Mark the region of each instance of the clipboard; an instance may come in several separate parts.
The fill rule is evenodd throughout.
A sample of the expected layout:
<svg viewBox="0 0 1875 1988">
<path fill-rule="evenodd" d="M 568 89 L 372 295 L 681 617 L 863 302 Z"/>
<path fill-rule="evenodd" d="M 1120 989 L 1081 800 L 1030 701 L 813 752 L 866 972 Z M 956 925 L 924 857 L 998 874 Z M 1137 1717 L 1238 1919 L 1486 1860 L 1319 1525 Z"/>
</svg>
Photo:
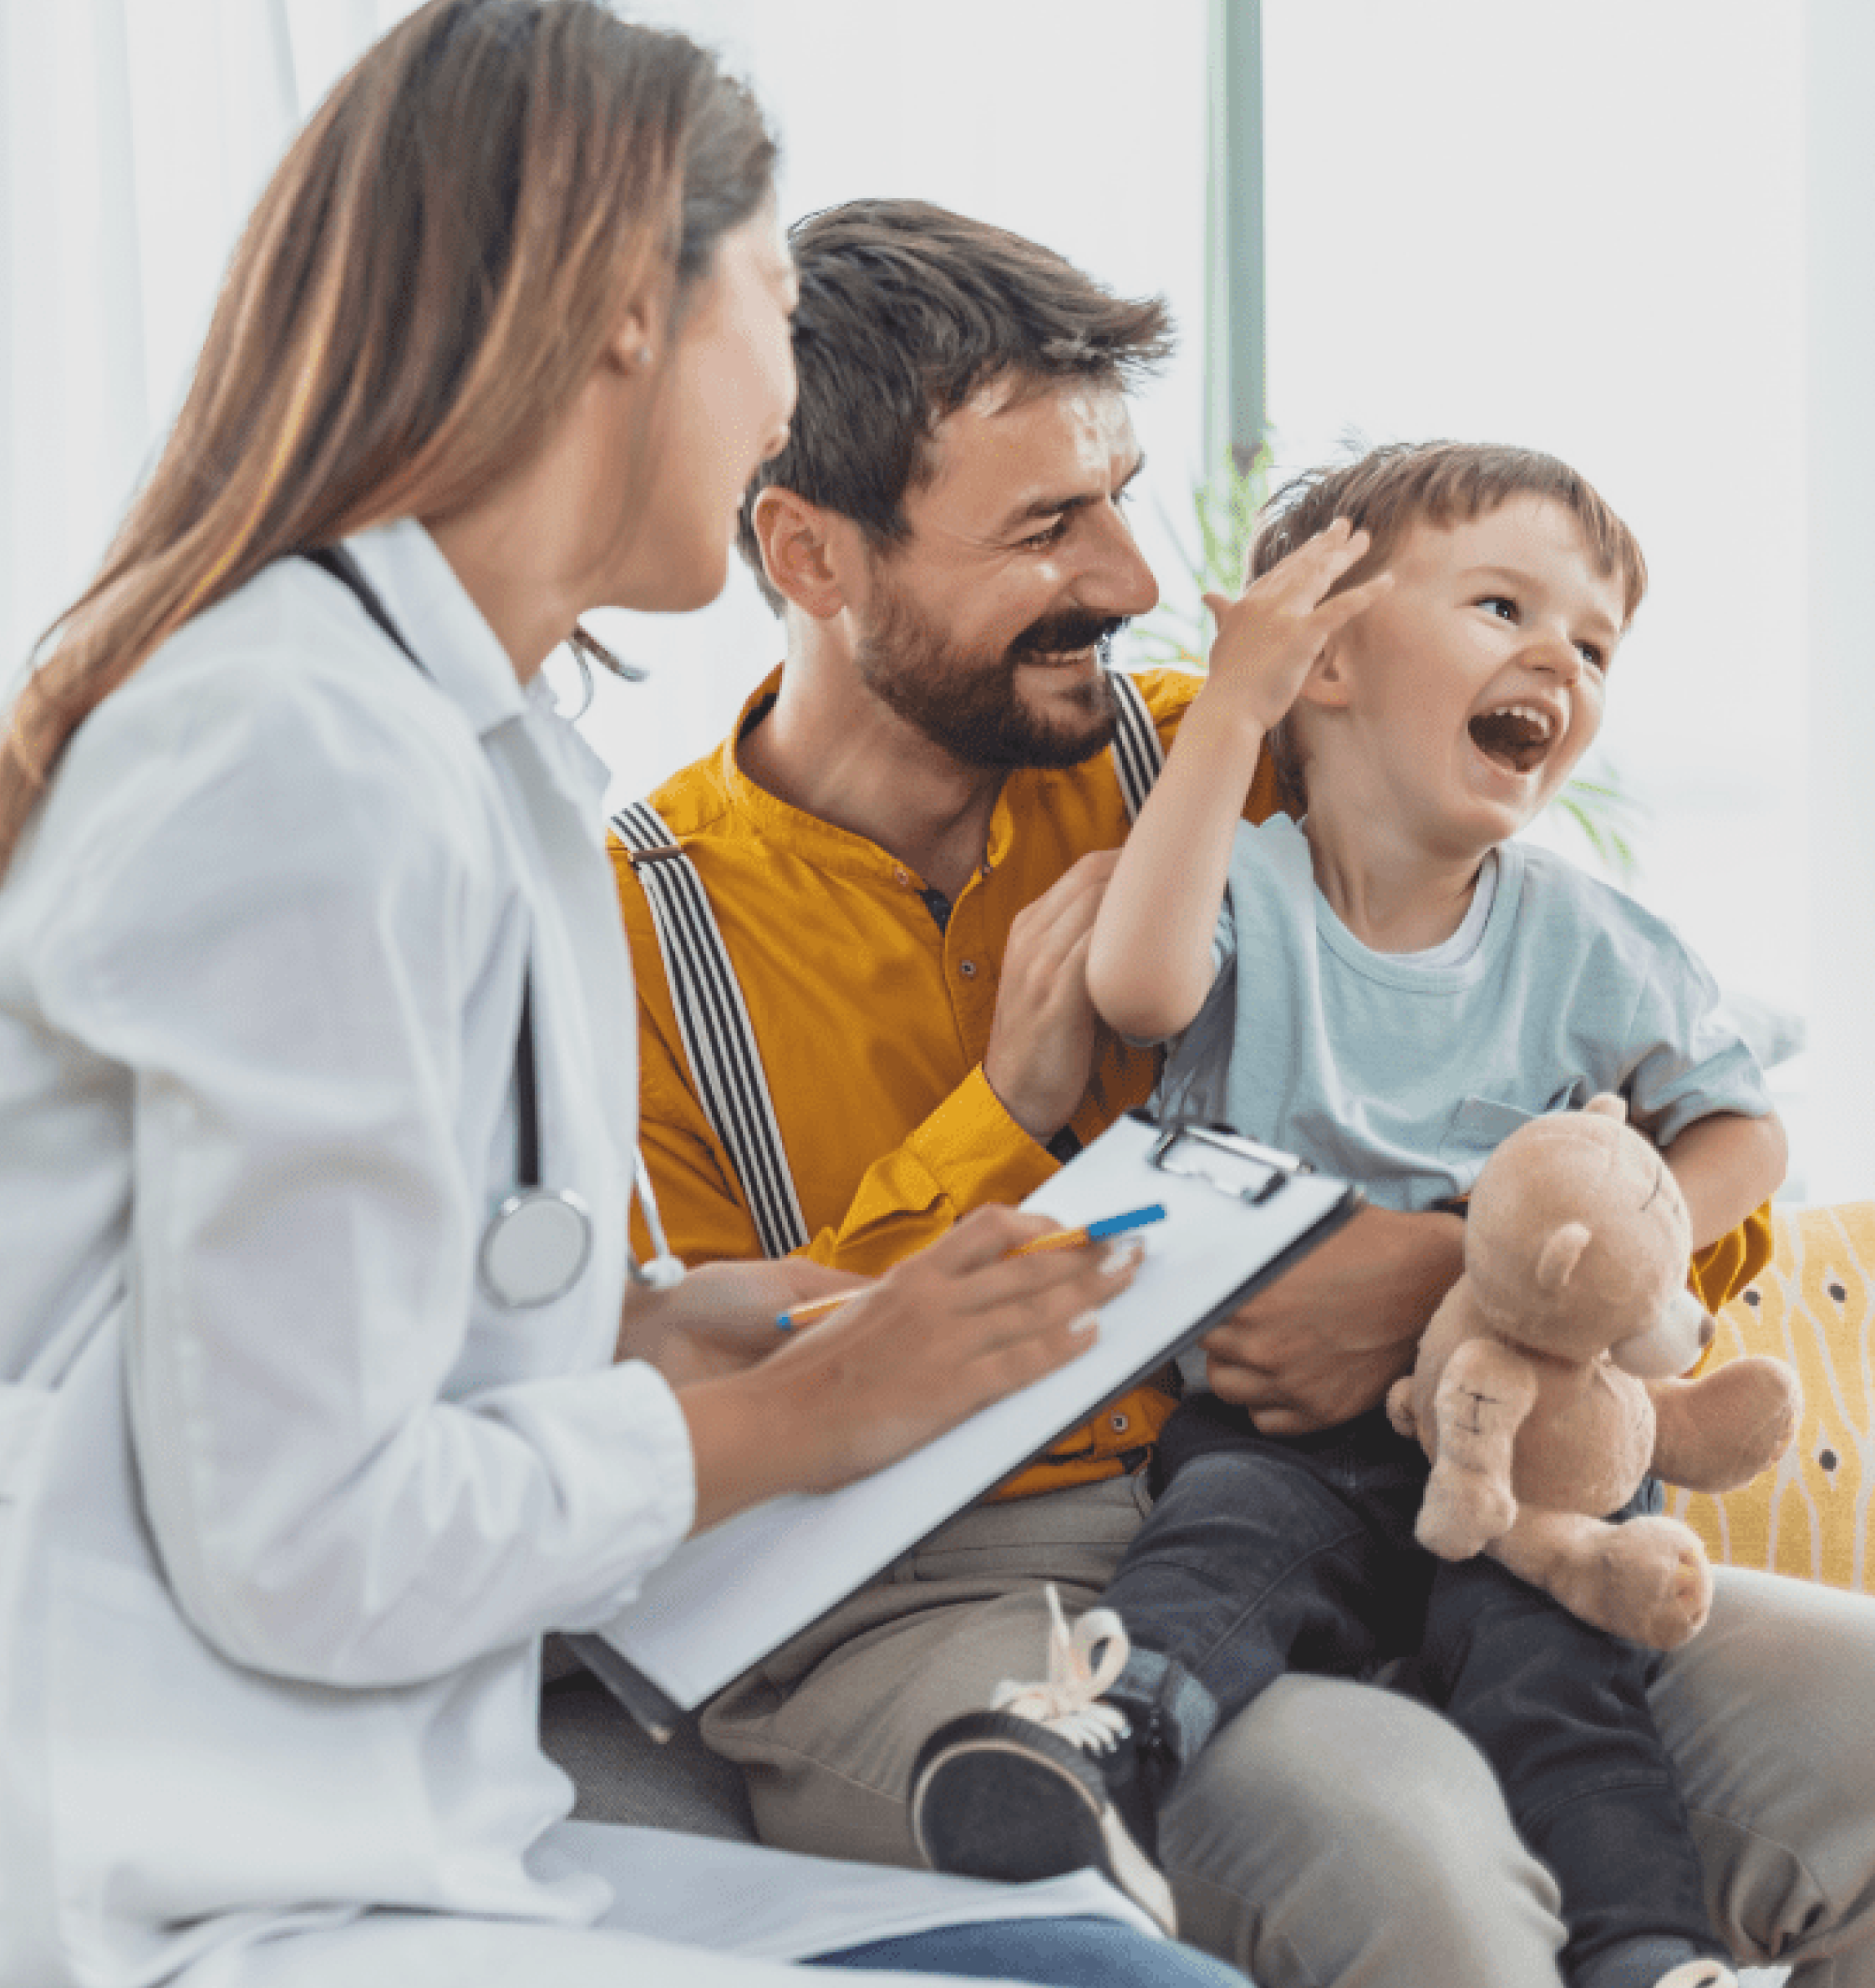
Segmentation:
<svg viewBox="0 0 1875 1988">
<path fill-rule="evenodd" d="M 766 1502 L 685 1543 L 647 1578 L 633 1602 L 600 1630 L 567 1640 L 654 1737 L 833 1607 L 965 1507 L 1012 1477 L 1052 1442 L 1175 1358 L 1352 1216 L 1360 1203 L 1359 1191 L 1292 1157 L 1218 1127 L 1160 1121 L 1133 1111 L 1110 1126 L 1022 1204 L 1073 1227 L 1155 1201 L 1165 1204 L 1166 1218 L 1139 1233 L 1146 1253 L 1132 1284 L 1104 1309 L 1099 1343 L 1065 1366 L 986 1408 L 909 1457 L 829 1494 L 796 1494 Z"/>
</svg>

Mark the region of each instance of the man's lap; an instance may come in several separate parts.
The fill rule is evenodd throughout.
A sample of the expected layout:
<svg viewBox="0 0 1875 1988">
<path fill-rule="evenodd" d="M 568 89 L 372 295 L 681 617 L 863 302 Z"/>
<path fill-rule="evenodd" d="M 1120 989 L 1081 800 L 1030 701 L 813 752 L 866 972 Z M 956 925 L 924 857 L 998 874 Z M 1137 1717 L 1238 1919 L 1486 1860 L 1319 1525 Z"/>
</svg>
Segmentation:
<svg viewBox="0 0 1875 1988">
<path fill-rule="evenodd" d="M 1266 1985 L 1339 1979 L 1355 1955 L 1399 1988 L 1555 1987 L 1548 1959 L 1562 1940 L 1550 1882 L 1518 1846 L 1481 1757 L 1446 1721 L 1402 1696 L 1342 1680 L 1298 1677 L 1268 1694 L 1277 1711 L 1255 1708 L 1219 1733 L 1166 1818 L 1162 1847 L 1193 1940 L 1245 1969 L 1264 1943 L 1296 1956 L 1291 1970 L 1260 1976 Z M 911 1763 L 930 1731 L 956 1712 L 981 1709 L 998 1680 L 1041 1675 L 1048 1621 L 1041 1593 L 1050 1567 L 1070 1569 L 1075 1579 L 1056 1582 L 1070 1615 L 1092 1605 L 1146 1509 L 1142 1486 L 1124 1480 L 969 1513 L 710 1708 L 704 1735 L 744 1765 L 759 1828 L 765 1840 L 815 1853 L 897 1863 L 914 1858 L 904 1802 Z M 1478 1950 L 1476 1960 L 1422 1933 L 1430 1887 L 1452 1894 L 1446 1919 Z M 1362 1928 L 1346 1908 L 1349 1896 L 1371 1896 L 1377 1871 L 1399 1894 L 1385 1924 Z M 1487 1872 L 1489 1903 L 1461 1911 Z M 1507 1955 L 1535 1954 L 1539 1970 L 1518 1972 Z M 1365 1796 L 1346 1799 L 1350 1773 Z"/>
<path fill-rule="evenodd" d="M 1673 1759 L 1705 1865 L 1714 1921 L 1741 1957 L 1756 1965 L 1797 1962 L 1792 1985 L 1814 1981 L 1822 1988 L 1875 1988 L 1875 1599 L 1782 1576 L 1720 1567 L 1711 1618 L 1699 1636 L 1668 1658 L 1649 1696 Z"/>
<path fill-rule="evenodd" d="M 916 1858 L 904 1809 L 911 1766 L 925 1737 L 948 1717 L 981 1708 L 1001 1679 L 1043 1675 L 1047 1619 L 1042 1590 L 1052 1580 L 1070 1615 L 1094 1604 L 1146 1509 L 1143 1485 L 1136 1478 L 1116 1478 L 1038 1497 L 972 1508 L 723 1694 L 705 1711 L 701 1728 L 708 1743 L 743 1767 L 759 1833 L 767 1840 L 818 1853 L 906 1863 Z"/>
<path fill-rule="evenodd" d="M 903 1804 L 911 1762 L 926 1735 L 953 1713 L 980 1708 L 1001 1678 L 1039 1676 L 1044 1653 L 1043 1584 L 1054 1575 L 1070 1615 L 1093 1603 L 1145 1508 L 1136 1480 L 1117 1481 L 968 1513 L 711 1707 L 705 1736 L 744 1767 L 762 1835 L 790 1848 L 893 1863 L 913 1858 Z M 1337 1895 L 1368 1900 L 1362 1918 L 1381 1917 L 1394 1888 L 1422 1914 L 1461 1843 L 1468 1889 L 1494 1869 L 1502 1924 L 1480 1935 L 1550 1953 L 1560 1938 L 1549 1882 L 1517 1846 L 1488 1769 L 1467 1741 L 1426 1708 L 1366 1685 L 1291 1678 L 1213 1742 L 1212 1757 L 1166 1818 L 1163 1848 L 1191 1936 L 1279 1984 L 1275 1942 L 1319 1937 L 1304 1866 L 1318 1851 L 1340 1862 Z M 1712 1626 L 1665 1666 L 1653 1699 L 1692 1812 L 1718 1925 L 1747 1959 L 1798 1958 L 1811 1946 L 1835 1956 L 1828 1988 L 1875 1988 L 1875 1827 L 1863 1790 L 1875 1784 L 1875 1726 L 1863 1712 L 1875 1665 L 1875 1604 L 1800 1584 L 1721 1570 Z M 1299 1820 L 1314 1813 L 1324 1823 L 1314 1848 Z M 1348 1887 L 1349 1858 L 1362 1866 L 1359 1889 Z"/>
</svg>

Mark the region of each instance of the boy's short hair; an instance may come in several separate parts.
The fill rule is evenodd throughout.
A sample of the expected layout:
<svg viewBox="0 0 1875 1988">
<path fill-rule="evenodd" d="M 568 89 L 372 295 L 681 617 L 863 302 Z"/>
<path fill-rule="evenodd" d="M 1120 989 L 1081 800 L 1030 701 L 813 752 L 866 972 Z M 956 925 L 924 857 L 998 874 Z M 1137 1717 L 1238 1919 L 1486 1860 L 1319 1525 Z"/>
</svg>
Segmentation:
<svg viewBox="0 0 1875 1988">
<path fill-rule="evenodd" d="M 1122 299 L 1053 252 L 1010 231 L 920 201 L 857 201 L 803 218 L 789 232 L 801 288 L 792 333 L 799 392 L 786 447 L 757 471 L 742 503 L 738 544 L 771 608 L 783 604 L 765 577 L 751 518 L 762 489 L 776 485 L 854 521 L 873 548 L 883 549 L 907 536 L 904 496 L 932 475 L 930 444 L 938 425 L 983 386 L 1009 374 L 1020 393 L 1071 379 L 1127 385 L 1162 361 L 1172 347 L 1171 318 L 1162 298 Z"/>
<path fill-rule="evenodd" d="M 1341 516 L 1370 536 L 1369 548 L 1331 591 L 1344 592 L 1382 568 L 1409 529 L 1422 522 L 1443 528 L 1476 519 L 1522 496 L 1555 501 L 1574 516 L 1601 574 L 1618 578 L 1623 595 L 1623 629 L 1629 624 L 1646 592 L 1648 570 L 1636 536 L 1590 484 L 1568 464 L 1542 452 L 1506 445 L 1436 442 L 1385 444 L 1347 463 L 1304 471 L 1283 486 L 1266 505 L 1250 553 L 1250 578 L 1259 577 Z M 1284 806 L 1299 814 L 1306 802 L 1303 759 L 1288 715 L 1268 735 Z"/>
</svg>

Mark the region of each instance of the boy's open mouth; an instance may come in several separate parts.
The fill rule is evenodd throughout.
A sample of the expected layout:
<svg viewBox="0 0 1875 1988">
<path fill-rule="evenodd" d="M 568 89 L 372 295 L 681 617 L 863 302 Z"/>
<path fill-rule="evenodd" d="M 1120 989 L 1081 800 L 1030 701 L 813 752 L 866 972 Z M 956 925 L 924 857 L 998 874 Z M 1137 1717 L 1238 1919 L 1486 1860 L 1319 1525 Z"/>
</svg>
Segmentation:
<svg viewBox="0 0 1875 1988">
<path fill-rule="evenodd" d="M 1467 727 L 1472 740 L 1486 756 L 1522 775 L 1540 764 L 1549 750 L 1559 728 L 1553 715 L 1532 704 L 1515 704 L 1474 716 Z"/>
</svg>

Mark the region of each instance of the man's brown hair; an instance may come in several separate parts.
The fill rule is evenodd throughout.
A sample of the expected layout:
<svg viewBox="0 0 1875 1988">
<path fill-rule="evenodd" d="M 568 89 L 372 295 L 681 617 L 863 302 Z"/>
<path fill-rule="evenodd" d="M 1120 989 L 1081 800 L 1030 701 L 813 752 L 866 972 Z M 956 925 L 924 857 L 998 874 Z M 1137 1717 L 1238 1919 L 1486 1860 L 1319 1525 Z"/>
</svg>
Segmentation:
<svg viewBox="0 0 1875 1988">
<path fill-rule="evenodd" d="M 751 519 L 755 497 L 773 484 L 856 522 L 871 546 L 884 549 L 906 536 L 905 495 L 932 474 L 930 445 L 938 425 L 982 387 L 1008 375 L 1022 392 L 1070 379 L 1129 384 L 1165 358 L 1173 343 L 1169 313 L 1161 298 L 1121 299 L 1054 252 L 1010 231 L 919 201 L 860 200 L 805 217 L 790 231 L 801 290 L 793 330 L 799 394 L 786 447 L 757 471 L 743 504 L 739 544 L 771 608 L 782 606 L 765 574 Z"/>
<path fill-rule="evenodd" d="M 1557 503 L 1574 517 L 1600 574 L 1619 578 L 1623 595 L 1623 628 L 1630 623 L 1648 587 L 1645 562 L 1635 536 L 1589 483 L 1568 465 L 1546 453 L 1507 445 L 1437 441 L 1383 445 L 1349 462 L 1303 472 L 1283 486 L 1267 504 L 1252 548 L 1249 577 L 1254 580 L 1340 517 L 1369 536 L 1369 548 L 1331 591 L 1341 592 L 1382 569 L 1408 530 L 1421 523 L 1441 528 L 1470 521 L 1519 496 L 1534 496 Z M 1306 805 L 1303 761 L 1291 714 L 1270 733 L 1268 742 L 1285 807 L 1298 815 Z"/>
</svg>

